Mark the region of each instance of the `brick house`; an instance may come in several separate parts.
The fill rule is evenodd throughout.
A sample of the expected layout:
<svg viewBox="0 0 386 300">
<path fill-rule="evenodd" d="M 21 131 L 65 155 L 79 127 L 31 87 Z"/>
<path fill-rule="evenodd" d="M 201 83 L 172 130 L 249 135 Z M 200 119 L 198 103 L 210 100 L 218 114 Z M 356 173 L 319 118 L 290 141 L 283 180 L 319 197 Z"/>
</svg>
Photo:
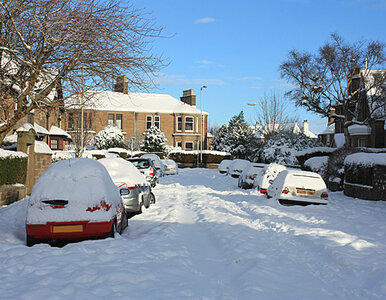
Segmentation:
<svg viewBox="0 0 386 300">
<path fill-rule="evenodd" d="M 367 124 L 355 124 L 348 126 L 349 144 L 352 147 L 359 147 L 382 148 L 386 147 L 386 133 L 385 126 L 386 98 L 384 95 L 386 86 L 380 93 L 370 89 L 366 95 L 360 96 L 360 93 L 356 94 L 356 106 L 352 106 L 350 110 L 355 111 L 355 117 L 358 123 L 367 121 Z M 319 134 L 319 139 L 325 144 L 332 147 L 342 146 L 344 143 L 344 119 L 334 118 L 335 115 L 342 115 L 347 114 L 340 105 L 331 108 L 331 116 L 328 121 L 328 126 L 323 132 Z M 369 72 L 366 76 L 370 82 L 374 77 L 379 76 L 385 77 L 386 70 L 369 70 L 356 69 L 354 73 L 349 89 L 354 90 L 360 90 L 361 82 L 363 76 L 363 72 Z M 371 107 L 374 103 L 370 101 L 374 94 L 377 98 L 377 108 Z M 348 117 L 349 121 L 353 117 Z M 377 94 L 381 95 L 380 98 Z"/>
<path fill-rule="evenodd" d="M 122 77 L 124 84 L 115 84 L 115 91 L 99 91 L 89 92 L 84 95 L 84 130 L 86 137 L 85 145 L 93 145 L 93 136 L 109 124 L 113 124 L 121 129 L 129 146 L 131 142 L 140 141 L 144 131 L 152 126 L 158 127 L 164 133 L 169 145 L 180 147 L 184 150 L 193 150 L 198 149 L 198 145 L 201 134 L 201 110 L 196 108 L 196 95 L 194 95 L 192 89 L 183 91 L 183 96 L 178 100 L 167 94 L 137 93 L 128 93 L 127 85 L 124 81 L 126 77 Z M 62 128 L 72 135 L 75 140 L 79 136 L 80 120 L 79 104 L 76 108 L 67 107 Z M 207 133 L 207 122 L 208 112 L 202 112 L 203 122 L 202 132 L 204 149 L 208 149 L 210 143 Z M 69 104 L 73 101 L 80 104 L 80 99 L 75 99 L 70 99 Z"/>
</svg>

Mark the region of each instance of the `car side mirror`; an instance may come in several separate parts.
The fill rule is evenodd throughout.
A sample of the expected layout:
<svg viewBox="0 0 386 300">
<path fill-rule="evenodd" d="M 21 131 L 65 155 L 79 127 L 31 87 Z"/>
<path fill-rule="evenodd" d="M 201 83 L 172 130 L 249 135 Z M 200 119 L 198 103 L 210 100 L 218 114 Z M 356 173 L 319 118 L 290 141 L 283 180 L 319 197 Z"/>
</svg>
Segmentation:
<svg viewBox="0 0 386 300">
<path fill-rule="evenodd" d="M 120 195 L 128 195 L 129 194 L 129 190 L 127 188 L 123 188 L 121 189 L 120 190 Z"/>
<path fill-rule="evenodd" d="M 269 183 L 272 184 L 273 182 L 272 178 L 270 181 L 269 179 Z"/>
</svg>

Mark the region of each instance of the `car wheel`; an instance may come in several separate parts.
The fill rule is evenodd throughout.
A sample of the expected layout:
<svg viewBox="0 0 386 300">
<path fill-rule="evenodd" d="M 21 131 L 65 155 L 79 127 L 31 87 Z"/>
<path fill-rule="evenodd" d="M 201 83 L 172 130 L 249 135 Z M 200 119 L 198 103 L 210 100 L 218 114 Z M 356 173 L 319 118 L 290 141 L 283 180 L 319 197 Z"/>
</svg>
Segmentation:
<svg viewBox="0 0 386 300">
<path fill-rule="evenodd" d="M 148 196 L 148 200 L 149 201 L 145 202 L 144 206 L 147 210 L 150 206 L 151 200 L 150 198 L 150 195 Z"/>
<path fill-rule="evenodd" d="M 127 212 L 123 212 L 122 221 L 120 233 L 121 234 L 128 225 L 128 217 L 126 213 Z"/>
<path fill-rule="evenodd" d="M 115 232 L 116 224 L 115 226 L 116 221 L 114 220 L 112 224 L 111 229 L 107 236 L 108 237 L 116 238 L 115 237 Z"/>
<path fill-rule="evenodd" d="M 26 237 L 26 245 L 29 247 L 31 247 L 37 243 L 37 240 L 27 234 Z"/>
<path fill-rule="evenodd" d="M 140 207 L 138 211 L 137 214 L 142 214 L 142 204 L 141 202 Z"/>
<path fill-rule="evenodd" d="M 155 201 L 155 196 L 154 195 L 151 191 L 149 196 L 150 198 L 150 202 L 151 204 L 155 204 L 156 200 Z"/>
</svg>

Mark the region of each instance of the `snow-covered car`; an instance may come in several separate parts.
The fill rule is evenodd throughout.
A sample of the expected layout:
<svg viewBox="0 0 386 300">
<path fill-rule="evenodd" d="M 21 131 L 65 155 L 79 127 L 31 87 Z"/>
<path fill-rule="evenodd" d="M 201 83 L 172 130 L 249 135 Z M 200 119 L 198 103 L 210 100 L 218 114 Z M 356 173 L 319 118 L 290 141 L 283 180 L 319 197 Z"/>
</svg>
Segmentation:
<svg viewBox="0 0 386 300">
<path fill-rule="evenodd" d="M 238 187 L 245 189 L 250 189 L 254 186 L 253 185 L 254 180 L 258 174 L 261 175 L 261 173 L 266 165 L 267 164 L 259 163 L 252 163 L 244 169 L 240 175 L 238 181 Z"/>
<path fill-rule="evenodd" d="M 218 167 L 219 173 L 223 174 L 227 174 L 228 170 L 228 168 L 230 164 L 233 161 L 231 160 L 225 159 L 221 161 Z"/>
<path fill-rule="evenodd" d="M 249 166 L 250 162 L 248 160 L 240 159 L 234 159 L 230 164 L 228 168 L 227 174 L 232 176 L 234 178 L 239 178 L 240 175 L 245 168 Z"/>
<path fill-rule="evenodd" d="M 165 174 L 168 175 L 173 175 L 178 174 L 178 166 L 176 162 L 174 160 L 170 159 L 163 159 L 161 160 L 165 166 Z"/>
<path fill-rule="evenodd" d="M 268 188 L 273 181 L 280 172 L 287 169 L 285 166 L 279 164 L 273 163 L 270 164 L 265 166 L 261 174 L 257 174 L 257 175 L 253 183 L 253 188 L 256 188 L 260 193 L 264 194 L 266 193 Z"/>
<path fill-rule="evenodd" d="M 105 167 L 97 161 L 85 158 L 75 158 L 54 163 L 40 176 L 34 186 L 29 201 L 26 222 L 26 242 L 29 247 L 40 242 L 56 243 L 81 240 L 91 238 L 113 237 L 115 232 L 122 232 L 127 225 L 127 219 L 119 191 L 113 182 Z"/>
<path fill-rule="evenodd" d="M 127 158 L 126 160 L 132 163 L 144 176 L 146 180 L 150 183 L 151 187 L 155 187 L 158 181 L 158 177 L 156 173 L 156 169 L 151 159 L 147 158 Z"/>
<path fill-rule="evenodd" d="M 141 158 L 147 158 L 151 159 L 155 167 L 157 172 L 157 176 L 160 177 L 164 176 L 165 174 L 165 166 L 162 162 L 159 156 L 155 154 L 149 153 L 142 155 Z"/>
<path fill-rule="evenodd" d="M 119 189 L 121 195 L 125 210 L 128 215 L 133 215 L 142 213 L 142 206 L 149 208 L 150 204 L 155 202 L 155 197 L 151 190 L 151 186 L 137 168 L 130 162 L 121 158 L 105 158 L 98 161 L 103 164 L 109 173 L 113 181 Z"/>
<path fill-rule="evenodd" d="M 313 172 L 293 170 L 282 170 L 277 176 L 268 189 L 266 194 L 268 198 L 272 197 L 278 200 L 280 204 L 287 205 L 298 205 L 321 204 L 328 204 L 328 191 L 325 182 L 319 174 Z"/>
</svg>

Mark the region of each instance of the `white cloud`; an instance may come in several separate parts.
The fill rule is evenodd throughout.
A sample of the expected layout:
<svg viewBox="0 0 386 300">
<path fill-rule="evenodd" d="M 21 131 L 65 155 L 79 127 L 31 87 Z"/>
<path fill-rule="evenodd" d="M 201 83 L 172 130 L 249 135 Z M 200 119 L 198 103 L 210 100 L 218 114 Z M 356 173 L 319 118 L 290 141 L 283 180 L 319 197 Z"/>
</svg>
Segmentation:
<svg viewBox="0 0 386 300">
<path fill-rule="evenodd" d="M 205 18 L 203 18 L 195 20 L 194 23 L 199 24 L 203 24 L 215 22 L 216 20 L 215 18 L 207 17 Z"/>
<path fill-rule="evenodd" d="M 191 84 L 210 85 L 224 85 L 224 81 L 220 79 L 210 78 L 188 78 L 184 75 L 171 75 L 162 73 L 158 73 L 158 77 L 156 77 L 154 81 L 156 84 L 165 85 L 186 85 Z"/>
</svg>

